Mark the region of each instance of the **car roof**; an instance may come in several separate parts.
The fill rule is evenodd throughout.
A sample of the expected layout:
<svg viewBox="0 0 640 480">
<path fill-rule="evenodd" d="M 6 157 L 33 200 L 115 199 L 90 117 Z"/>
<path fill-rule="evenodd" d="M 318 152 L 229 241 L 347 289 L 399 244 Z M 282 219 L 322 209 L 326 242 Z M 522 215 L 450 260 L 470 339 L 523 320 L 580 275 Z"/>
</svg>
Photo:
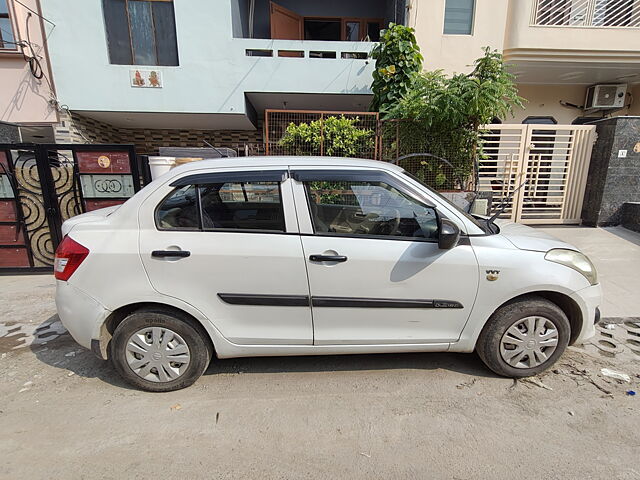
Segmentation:
<svg viewBox="0 0 640 480">
<path fill-rule="evenodd" d="M 286 166 L 343 167 L 364 167 L 389 170 L 394 171 L 403 171 L 401 167 L 384 161 L 353 158 L 318 156 L 251 156 L 247 157 L 232 157 L 209 159 L 199 161 L 189 162 L 173 169 L 176 174 L 199 170 L 214 168 L 276 166 Z"/>
</svg>

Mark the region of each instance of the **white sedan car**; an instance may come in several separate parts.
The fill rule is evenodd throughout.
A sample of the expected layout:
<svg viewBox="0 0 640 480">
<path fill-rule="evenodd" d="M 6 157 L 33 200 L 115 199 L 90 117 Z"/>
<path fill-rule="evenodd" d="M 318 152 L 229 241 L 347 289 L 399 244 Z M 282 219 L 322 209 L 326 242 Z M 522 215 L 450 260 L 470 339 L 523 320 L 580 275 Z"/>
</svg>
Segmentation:
<svg viewBox="0 0 640 480">
<path fill-rule="evenodd" d="M 174 169 L 154 181 L 122 205 L 74 217 L 62 225 L 65 236 L 56 253 L 57 307 L 61 320 L 76 341 L 103 359 L 108 359 L 129 383 L 149 391 L 170 391 L 191 385 L 206 369 L 212 358 L 398 352 L 477 352 L 489 368 L 502 376 L 521 377 L 536 374 L 552 365 L 568 345 L 590 337 L 599 318 L 601 292 L 592 263 L 574 247 L 526 226 L 470 216 L 397 166 L 375 161 L 319 157 L 248 157 L 194 162 Z"/>
</svg>

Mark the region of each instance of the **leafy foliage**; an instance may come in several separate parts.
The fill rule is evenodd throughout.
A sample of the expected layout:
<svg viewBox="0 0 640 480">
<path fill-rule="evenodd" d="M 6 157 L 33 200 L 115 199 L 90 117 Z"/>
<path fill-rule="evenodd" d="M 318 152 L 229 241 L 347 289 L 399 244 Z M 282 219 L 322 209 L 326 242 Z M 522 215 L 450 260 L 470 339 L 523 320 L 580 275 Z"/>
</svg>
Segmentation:
<svg viewBox="0 0 640 480">
<path fill-rule="evenodd" d="M 416 77 L 422 69 L 422 62 L 423 58 L 418 47 L 414 33 L 414 29 L 404 26 L 390 23 L 389 28 L 381 32 L 380 42 L 372 49 L 370 56 L 376 60 L 372 85 L 373 97 L 370 109 L 374 111 L 386 112 L 410 90 Z"/>
<path fill-rule="evenodd" d="M 374 145 L 374 134 L 373 130 L 358 127 L 359 117 L 347 118 L 342 115 L 340 117 L 330 116 L 323 119 L 315 120 L 309 123 L 289 124 L 282 138 L 278 142 L 280 146 L 287 147 L 291 153 L 299 155 L 321 155 L 351 157 L 357 156 L 361 152 L 371 150 Z"/>
<path fill-rule="evenodd" d="M 468 178 L 472 172 L 476 155 L 483 156 L 480 129 L 482 125 L 491 123 L 494 118 L 503 119 L 512 114 L 515 106 L 522 107 L 524 99 L 519 97 L 514 81 L 514 76 L 508 72 L 501 54 L 486 47 L 483 56 L 475 61 L 473 71 L 469 74 L 456 74 L 449 77 L 440 70 L 427 72 L 415 77 L 411 87 L 395 105 L 387 113 L 386 118 L 404 119 L 409 122 L 400 122 L 401 128 L 410 130 L 410 136 L 418 136 L 424 139 L 423 151 L 447 158 L 453 165 L 453 173 L 456 178 Z M 441 176 L 440 183 L 447 183 Z"/>
</svg>

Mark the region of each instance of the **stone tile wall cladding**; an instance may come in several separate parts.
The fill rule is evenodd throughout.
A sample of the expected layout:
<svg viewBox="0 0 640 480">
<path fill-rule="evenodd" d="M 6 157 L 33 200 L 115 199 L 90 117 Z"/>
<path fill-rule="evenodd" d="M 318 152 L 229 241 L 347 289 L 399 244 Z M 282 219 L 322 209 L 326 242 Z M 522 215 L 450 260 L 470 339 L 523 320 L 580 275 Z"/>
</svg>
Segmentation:
<svg viewBox="0 0 640 480">
<path fill-rule="evenodd" d="M 259 125 L 257 130 L 177 130 L 155 129 L 130 129 L 118 127 L 70 112 L 61 112 L 61 121 L 55 128 L 56 143 L 100 143 L 135 144 L 137 153 L 144 154 L 157 155 L 159 146 L 204 147 L 204 140 L 215 146 L 222 146 L 242 151 L 247 144 L 251 154 L 259 154 L 264 153 L 263 143 L 262 124 Z"/>
<path fill-rule="evenodd" d="M 593 150 L 589 169 L 582 214 L 583 224 L 590 226 L 619 225 L 622 220 L 622 207 L 627 202 L 640 202 L 640 117 L 616 117 L 597 121 L 596 128 L 598 139 Z M 620 159 L 619 150 L 626 150 L 626 157 Z"/>
</svg>

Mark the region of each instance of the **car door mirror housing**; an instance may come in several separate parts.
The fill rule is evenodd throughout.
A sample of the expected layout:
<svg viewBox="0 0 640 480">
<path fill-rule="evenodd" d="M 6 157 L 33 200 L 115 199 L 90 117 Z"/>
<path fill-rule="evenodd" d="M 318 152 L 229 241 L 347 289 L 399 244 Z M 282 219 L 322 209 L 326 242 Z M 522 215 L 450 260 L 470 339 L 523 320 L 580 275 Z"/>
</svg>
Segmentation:
<svg viewBox="0 0 640 480">
<path fill-rule="evenodd" d="M 455 247 L 458 243 L 460 236 L 460 230 L 457 225 L 453 222 L 447 219 L 441 219 L 438 232 L 438 245 L 440 249 L 450 249 Z"/>
</svg>

